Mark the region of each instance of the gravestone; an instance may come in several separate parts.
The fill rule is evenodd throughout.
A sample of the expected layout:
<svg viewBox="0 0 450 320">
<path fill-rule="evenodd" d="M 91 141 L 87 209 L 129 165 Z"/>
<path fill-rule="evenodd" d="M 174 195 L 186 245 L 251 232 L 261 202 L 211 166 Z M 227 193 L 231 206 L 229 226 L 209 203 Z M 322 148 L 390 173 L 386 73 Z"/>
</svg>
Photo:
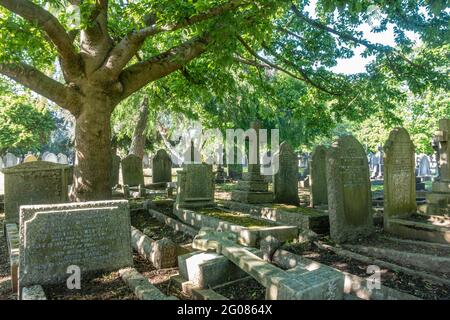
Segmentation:
<svg viewBox="0 0 450 320">
<path fill-rule="evenodd" d="M 150 159 L 148 155 L 146 154 L 144 154 L 143 159 L 143 168 L 149 168 L 150 166 Z"/>
<path fill-rule="evenodd" d="M 182 170 L 177 171 L 177 186 L 176 209 L 181 208 L 194 208 L 214 206 L 214 176 L 212 168 L 212 165 L 206 164 L 184 164 Z"/>
<path fill-rule="evenodd" d="M 224 183 L 225 181 L 225 177 L 224 170 L 223 166 L 219 164 L 217 167 L 215 174 L 215 182 L 218 183 Z"/>
<path fill-rule="evenodd" d="M 450 119 L 441 119 L 439 122 L 439 131 L 437 131 L 434 138 L 435 142 L 435 147 L 438 154 L 439 178 L 432 183 L 432 192 L 426 195 L 427 201 L 427 214 L 447 215 L 450 214 Z"/>
<path fill-rule="evenodd" d="M 19 295 L 21 288 L 33 285 L 65 284 L 69 276 L 68 271 L 70 266 L 78 267 L 81 272 L 81 278 L 86 273 L 101 271 L 112 271 L 133 265 L 131 246 L 131 228 L 128 202 L 123 200 L 76 203 L 69 203 L 53 205 L 22 206 L 20 212 L 20 238 L 19 287 Z"/>
<path fill-rule="evenodd" d="M 112 188 L 119 184 L 119 177 L 121 158 L 116 154 L 115 153 L 112 157 L 112 166 L 110 187 Z"/>
<path fill-rule="evenodd" d="M 399 127 L 392 130 L 384 146 L 384 223 L 385 229 L 389 229 L 389 218 L 403 218 L 408 216 L 416 211 L 416 190 L 415 167 L 415 148 L 408 133 L 404 128 Z"/>
<path fill-rule="evenodd" d="M 10 153 L 7 153 L 4 158 L 4 167 L 7 168 L 18 165 L 19 163 L 19 158 L 17 158 L 14 154 Z"/>
<path fill-rule="evenodd" d="M 4 166 L 2 158 L 0 156 L 0 169 L 3 169 Z"/>
<path fill-rule="evenodd" d="M 124 185 L 133 186 L 144 185 L 144 178 L 142 164 L 142 159 L 134 154 L 131 154 L 121 160 L 122 168 L 122 180 Z"/>
<path fill-rule="evenodd" d="M 370 235 L 374 230 L 371 203 L 371 192 L 367 157 L 362 145 L 351 135 L 339 137 L 327 151 L 326 164 L 328 195 L 328 207 L 330 223 L 330 234 L 332 239 L 337 242 L 353 241 L 361 237 Z"/>
<path fill-rule="evenodd" d="M 170 157 L 164 149 L 159 149 L 155 155 L 152 159 L 152 183 L 163 183 L 172 182 L 172 162 Z"/>
<path fill-rule="evenodd" d="M 419 164 L 418 175 L 420 177 L 426 177 L 431 176 L 431 172 L 430 161 L 427 155 L 423 155 L 420 160 Z"/>
<path fill-rule="evenodd" d="M 310 162 L 310 205 L 313 207 L 328 204 L 327 183 L 326 176 L 326 147 L 322 145 L 317 145 L 312 154 Z"/>
<path fill-rule="evenodd" d="M 256 141 L 252 142 L 256 144 L 256 163 L 248 163 L 248 172 L 243 173 L 243 179 L 239 180 L 235 190 L 232 191 L 231 200 L 234 201 L 244 203 L 269 203 L 273 202 L 273 193 L 268 190 L 268 183 L 261 174 L 260 168 L 259 147 L 259 133 L 260 125 L 258 121 L 254 121 L 251 125 L 251 128 L 256 131 Z"/>
<path fill-rule="evenodd" d="M 34 155 L 30 154 L 26 156 L 25 157 L 23 163 L 24 161 L 24 163 L 36 161 L 38 160 Z"/>
<path fill-rule="evenodd" d="M 228 173 L 228 177 L 234 180 L 237 180 L 242 179 L 243 169 L 243 165 L 241 164 L 229 164 L 227 165 Z"/>
<path fill-rule="evenodd" d="M 14 167 L 3 169 L 4 179 L 4 195 L 6 223 L 18 223 L 19 219 L 19 209 L 21 205 L 42 204 L 51 204 L 68 202 L 68 173 L 69 167 L 65 165 L 40 161 L 23 163 Z"/>
<path fill-rule="evenodd" d="M 297 156 L 290 144 L 285 141 L 281 143 L 279 153 L 275 155 L 274 163 L 278 162 L 278 172 L 273 177 L 273 184 L 274 202 L 279 203 L 297 205 L 299 204 L 298 187 L 297 172 L 298 174 L 297 160 Z"/>
<path fill-rule="evenodd" d="M 61 164 L 68 164 L 69 162 L 68 163 L 68 158 L 65 154 L 59 153 L 57 157 L 57 162 Z"/>
<path fill-rule="evenodd" d="M 56 155 L 52 153 L 47 153 L 43 159 L 45 161 L 54 163 L 58 163 L 58 159 Z"/>
</svg>

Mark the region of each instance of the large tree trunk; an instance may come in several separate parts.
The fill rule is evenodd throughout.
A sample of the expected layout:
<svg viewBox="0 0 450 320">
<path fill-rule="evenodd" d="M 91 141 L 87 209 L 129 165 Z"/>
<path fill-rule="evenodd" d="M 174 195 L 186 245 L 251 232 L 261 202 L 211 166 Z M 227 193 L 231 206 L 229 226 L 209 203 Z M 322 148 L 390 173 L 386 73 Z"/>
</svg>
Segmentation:
<svg viewBox="0 0 450 320">
<path fill-rule="evenodd" d="M 144 132 L 147 126 L 148 114 L 148 97 L 146 96 L 141 103 L 139 110 L 138 119 L 133 135 L 132 142 L 129 150 L 129 154 L 133 154 L 143 159 L 144 155 L 144 150 L 146 138 Z"/>
<path fill-rule="evenodd" d="M 108 97 L 103 94 L 91 93 L 87 95 L 80 113 L 76 118 L 75 139 L 76 157 L 74 171 L 74 180 L 71 192 L 71 201 L 103 200 L 111 198 L 110 178 L 112 161 L 111 146 L 111 126 L 110 122 L 112 106 Z"/>
</svg>

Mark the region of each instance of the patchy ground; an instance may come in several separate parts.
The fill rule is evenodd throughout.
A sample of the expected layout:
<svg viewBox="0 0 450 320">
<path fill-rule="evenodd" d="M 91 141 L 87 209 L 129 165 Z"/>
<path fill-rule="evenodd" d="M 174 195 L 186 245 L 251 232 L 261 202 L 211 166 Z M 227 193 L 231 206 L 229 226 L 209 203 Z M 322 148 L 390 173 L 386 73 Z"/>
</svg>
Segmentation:
<svg viewBox="0 0 450 320">
<path fill-rule="evenodd" d="M 265 296 L 266 288 L 252 278 L 249 278 L 238 281 L 232 283 L 215 288 L 214 291 L 222 295 L 231 300 L 265 300 Z"/>
</svg>

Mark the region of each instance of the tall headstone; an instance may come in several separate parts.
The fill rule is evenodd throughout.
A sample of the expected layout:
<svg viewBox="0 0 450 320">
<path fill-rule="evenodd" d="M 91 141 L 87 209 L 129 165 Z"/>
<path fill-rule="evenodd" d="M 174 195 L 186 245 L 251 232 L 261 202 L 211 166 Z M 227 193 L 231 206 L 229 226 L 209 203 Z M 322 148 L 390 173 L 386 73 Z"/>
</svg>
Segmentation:
<svg viewBox="0 0 450 320">
<path fill-rule="evenodd" d="M 47 153 L 43 159 L 45 161 L 54 163 L 58 163 L 58 159 L 56 155 L 52 153 Z"/>
<path fill-rule="evenodd" d="M 69 162 L 68 163 L 68 158 L 65 154 L 59 153 L 57 157 L 57 162 L 61 164 L 68 164 Z"/>
<path fill-rule="evenodd" d="M 211 164 L 184 164 L 182 170 L 177 171 L 177 189 L 176 208 L 194 208 L 214 206 L 214 176 Z"/>
<path fill-rule="evenodd" d="M 432 183 L 432 192 L 426 195 L 427 201 L 427 214 L 447 215 L 450 214 L 450 119 L 441 119 L 439 122 L 439 130 L 435 135 L 434 139 L 436 142 L 436 146 L 439 156 L 439 178 Z"/>
<path fill-rule="evenodd" d="M 392 130 L 384 146 L 384 223 L 385 229 L 389 229 L 389 218 L 403 218 L 408 216 L 416 211 L 416 190 L 415 167 L 415 148 L 408 133 L 404 128 L 399 127 Z"/>
<path fill-rule="evenodd" d="M 298 169 L 297 156 L 290 144 L 285 141 L 281 143 L 279 152 L 272 161 L 274 162 L 278 162 L 278 172 L 273 177 L 273 184 L 274 202 L 279 203 L 297 205 L 299 204 L 298 187 L 298 182 L 297 177 Z"/>
<path fill-rule="evenodd" d="M 330 234 L 332 239 L 337 242 L 353 241 L 361 237 L 370 235 L 374 230 L 371 203 L 371 192 L 368 165 L 366 154 L 362 145 L 351 135 L 339 137 L 332 145 L 327 152 L 326 161 L 328 196 L 328 207 L 330 223 Z"/>
<path fill-rule="evenodd" d="M 427 155 L 423 155 L 420 159 L 418 172 L 418 176 L 421 177 L 426 177 L 431 176 L 431 170 L 430 161 Z"/>
<path fill-rule="evenodd" d="M 121 158 L 116 154 L 115 153 L 112 157 L 112 166 L 111 177 L 110 175 L 111 182 L 110 184 L 111 188 L 115 187 L 119 182 L 119 177 Z"/>
<path fill-rule="evenodd" d="M 34 155 L 30 154 L 26 155 L 28 156 L 25 156 L 23 163 L 24 161 L 24 163 L 36 161 L 38 160 Z"/>
<path fill-rule="evenodd" d="M 317 145 L 312 154 L 310 162 L 310 205 L 313 207 L 323 205 L 327 205 L 328 203 L 327 178 L 326 180 L 326 156 L 327 148 L 322 145 Z"/>
<path fill-rule="evenodd" d="M 20 234 L 19 295 L 21 288 L 33 285 L 65 284 L 69 275 L 75 270 L 68 268 L 74 266 L 81 271 L 81 276 L 89 272 L 106 271 L 112 271 L 133 265 L 131 246 L 130 218 L 128 202 L 123 200 L 106 201 L 75 203 L 70 203 L 55 205 L 23 206 L 20 211 Z"/>
<path fill-rule="evenodd" d="M 170 157 L 164 149 L 159 149 L 155 155 L 152 159 L 152 183 L 166 183 L 172 181 L 172 162 Z"/>
<path fill-rule="evenodd" d="M 19 209 L 21 205 L 42 204 L 51 204 L 68 202 L 68 174 L 69 166 L 41 161 L 35 161 L 33 162 L 23 163 L 14 167 L 3 169 L 4 179 L 4 191 L 5 213 L 7 223 L 18 223 L 19 219 Z"/>
<path fill-rule="evenodd" d="M 144 185 L 144 179 L 142 163 L 142 159 L 134 154 L 131 154 L 126 157 L 122 159 L 121 163 L 122 165 L 122 180 L 124 185 L 135 186 Z"/>
<path fill-rule="evenodd" d="M 261 174 L 260 170 L 259 151 L 259 133 L 260 125 L 258 121 L 255 121 L 251 123 L 251 128 L 256 131 L 256 148 L 256 163 L 248 163 L 248 172 L 243 173 L 243 179 L 238 182 L 236 189 L 232 191 L 231 197 L 232 201 L 247 203 L 269 203 L 273 202 L 273 193 L 268 190 L 268 183 Z"/>
<path fill-rule="evenodd" d="M 15 155 L 11 153 L 7 153 L 4 158 L 4 167 L 7 168 L 18 165 L 19 164 L 19 160 Z"/>
</svg>

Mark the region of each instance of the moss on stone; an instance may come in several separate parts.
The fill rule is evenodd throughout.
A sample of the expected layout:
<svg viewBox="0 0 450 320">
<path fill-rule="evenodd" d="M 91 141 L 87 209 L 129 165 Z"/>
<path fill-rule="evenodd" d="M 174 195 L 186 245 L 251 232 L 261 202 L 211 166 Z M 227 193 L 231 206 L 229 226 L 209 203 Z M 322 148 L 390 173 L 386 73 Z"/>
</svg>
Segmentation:
<svg viewBox="0 0 450 320">
<path fill-rule="evenodd" d="M 238 212 L 232 211 L 226 211 L 218 209 L 211 208 L 209 209 L 203 209 L 198 211 L 198 213 L 211 217 L 212 217 L 241 226 L 249 228 L 272 227 L 276 225 L 268 221 L 264 221 L 247 216 L 249 215 L 244 215 Z"/>
<path fill-rule="evenodd" d="M 296 206 L 295 205 L 279 204 L 273 204 L 271 207 L 275 209 L 279 209 L 284 211 L 298 213 L 309 215 L 317 215 L 321 213 L 317 210 L 312 208 Z"/>
</svg>

